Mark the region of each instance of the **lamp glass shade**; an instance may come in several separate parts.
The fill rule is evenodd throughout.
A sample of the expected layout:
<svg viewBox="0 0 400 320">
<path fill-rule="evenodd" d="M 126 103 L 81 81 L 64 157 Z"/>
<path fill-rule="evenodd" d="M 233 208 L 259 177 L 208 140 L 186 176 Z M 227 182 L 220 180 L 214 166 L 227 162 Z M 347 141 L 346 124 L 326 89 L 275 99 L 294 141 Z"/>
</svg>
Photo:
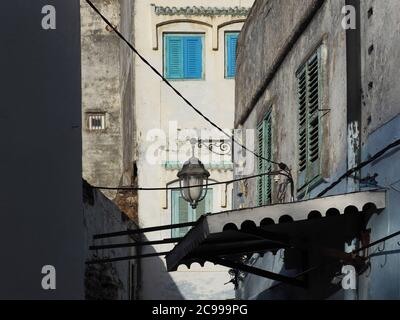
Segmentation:
<svg viewBox="0 0 400 320">
<path fill-rule="evenodd" d="M 181 189 L 180 189 L 182 197 L 188 202 L 189 202 L 194 210 L 197 206 L 198 202 L 202 201 L 206 195 L 207 191 L 208 177 L 211 176 L 199 159 L 192 157 L 183 166 L 183 167 L 178 174 Z M 206 185 L 204 189 L 204 181 Z"/>
<path fill-rule="evenodd" d="M 186 201 L 191 203 L 196 202 L 199 200 L 202 194 L 203 188 L 202 189 L 203 182 L 203 178 L 198 176 L 188 176 L 183 179 L 182 187 L 183 186 L 184 187 L 182 190 L 183 197 Z M 193 186 L 195 187 L 190 187 Z"/>
</svg>

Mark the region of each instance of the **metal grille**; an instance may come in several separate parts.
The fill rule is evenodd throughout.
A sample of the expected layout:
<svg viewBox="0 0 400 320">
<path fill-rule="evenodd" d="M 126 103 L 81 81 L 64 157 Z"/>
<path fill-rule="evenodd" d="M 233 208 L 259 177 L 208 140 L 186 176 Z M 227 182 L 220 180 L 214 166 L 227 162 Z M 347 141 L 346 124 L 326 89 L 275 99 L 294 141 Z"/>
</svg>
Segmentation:
<svg viewBox="0 0 400 320">
<path fill-rule="evenodd" d="M 104 130 L 105 128 L 105 114 L 89 114 L 88 117 L 88 124 L 89 130 L 93 131 L 100 130 Z"/>
</svg>

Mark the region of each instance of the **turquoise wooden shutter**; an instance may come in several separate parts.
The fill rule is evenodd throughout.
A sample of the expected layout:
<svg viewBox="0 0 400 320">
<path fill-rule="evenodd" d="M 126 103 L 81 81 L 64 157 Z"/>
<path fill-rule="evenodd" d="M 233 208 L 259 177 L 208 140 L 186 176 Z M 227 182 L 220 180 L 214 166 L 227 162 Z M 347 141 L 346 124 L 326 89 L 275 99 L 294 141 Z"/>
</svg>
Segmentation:
<svg viewBox="0 0 400 320">
<path fill-rule="evenodd" d="M 191 221 L 191 212 L 189 209 L 189 205 L 181 196 L 180 191 L 172 191 L 171 195 L 172 205 L 172 224 L 176 224 L 185 223 Z M 181 237 L 185 235 L 189 229 L 189 227 L 183 227 L 185 228 L 172 229 L 172 237 Z"/>
<path fill-rule="evenodd" d="M 184 76 L 184 42 L 182 37 L 178 36 L 165 36 L 165 42 L 166 46 L 165 51 L 166 61 L 165 65 L 166 69 L 166 77 L 169 79 L 182 79 Z"/>
<path fill-rule="evenodd" d="M 238 33 L 228 33 L 226 36 L 226 49 L 225 47 L 226 53 L 226 77 L 227 77 L 231 78 L 235 76 L 236 70 L 236 53 L 237 47 Z"/>
<path fill-rule="evenodd" d="M 208 189 L 206 197 L 200 202 L 195 210 L 193 217 L 193 221 L 197 221 L 201 216 L 208 213 L 212 213 L 213 192 L 213 190 L 212 189 Z"/>
<path fill-rule="evenodd" d="M 184 39 L 184 49 L 183 54 L 184 58 L 184 79 L 202 79 L 202 69 L 203 61 L 202 63 L 203 49 L 202 36 L 185 36 Z"/>
</svg>

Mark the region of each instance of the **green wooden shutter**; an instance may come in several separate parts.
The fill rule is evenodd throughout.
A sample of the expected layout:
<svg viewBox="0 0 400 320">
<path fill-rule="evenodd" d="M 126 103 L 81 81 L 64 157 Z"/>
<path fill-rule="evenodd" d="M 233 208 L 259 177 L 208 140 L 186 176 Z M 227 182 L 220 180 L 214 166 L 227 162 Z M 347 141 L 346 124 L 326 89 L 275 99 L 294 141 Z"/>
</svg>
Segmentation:
<svg viewBox="0 0 400 320">
<path fill-rule="evenodd" d="M 258 154 L 267 159 L 271 159 L 272 155 L 271 123 L 271 117 L 269 114 L 259 125 L 257 129 L 257 138 Z M 257 205 L 261 206 L 270 204 L 272 197 L 272 188 L 270 176 L 263 176 L 257 178 Z M 271 163 L 262 159 L 258 158 L 258 162 L 257 165 L 258 169 L 258 173 L 263 173 L 270 172 L 272 168 Z"/>
<path fill-rule="evenodd" d="M 258 155 L 262 155 L 264 154 L 263 147 L 264 147 L 263 140 L 263 126 L 264 125 L 260 124 L 257 129 L 257 144 L 258 148 L 257 149 L 257 153 Z M 257 177 L 257 191 L 256 189 L 257 197 L 257 203 L 258 207 L 263 205 L 263 196 L 264 192 L 263 185 L 263 178 L 261 177 Z M 262 173 L 264 172 L 263 167 L 263 160 L 259 158 L 257 158 L 257 166 L 258 174 Z"/>
<path fill-rule="evenodd" d="M 308 153 L 308 164 L 309 168 L 308 173 L 308 180 L 309 182 L 316 178 L 320 173 L 320 139 L 321 135 L 320 116 L 320 101 L 321 97 L 320 92 L 320 74 L 321 70 L 320 65 L 320 50 L 316 54 L 312 56 L 308 63 L 307 73 L 308 81 Z"/>
<path fill-rule="evenodd" d="M 306 184 L 307 176 L 307 167 L 308 141 L 307 134 L 308 130 L 307 109 L 307 88 L 306 65 L 298 73 L 297 77 L 298 79 L 298 114 L 299 129 L 298 136 L 298 148 L 299 158 L 298 169 L 299 173 L 298 178 L 298 183 L 300 189 Z"/>
<path fill-rule="evenodd" d="M 182 37 L 178 36 L 172 36 L 166 35 L 164 39 L 165 39 L 165 58 L 166 56 L 165 65 L 165 74 L 168 79 L 182 79 L 184 76 L 184 59 L 183 55 L 184 49 L 184 42 Z"/>
<path fill-rule="evenodd" d="M 320 113 L 321 97 L 321 65 L 320 48 L 306 63 L 297 73 L 298 91 L 298 151 L 299 155 L 298 170 L 298 188 L 302 188 L 320 175 L 321 123 Z"/>
<path fill-rule="evenodd" d="M 272 153 L 271 128 L 271 119 L 270 114 L 264 121 L 264 154 L 264 158 L 269 159 L 273 158 L 272 157 Z M 263 176 L 264 182 L 264 205 L 266 205 L 271 204 L 272 192 L 271 177 L 269 176 Z M 264 161 L 264 172 L 269 172 L 272 170 L 272 166 L 270 162 L 266 161 Z"/>
</svg>

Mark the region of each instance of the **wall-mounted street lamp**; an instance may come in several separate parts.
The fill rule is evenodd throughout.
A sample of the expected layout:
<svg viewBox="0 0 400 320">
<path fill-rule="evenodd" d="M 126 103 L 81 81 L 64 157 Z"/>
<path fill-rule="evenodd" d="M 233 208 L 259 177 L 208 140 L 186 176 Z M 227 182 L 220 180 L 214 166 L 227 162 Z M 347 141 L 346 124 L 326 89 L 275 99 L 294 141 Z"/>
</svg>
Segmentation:
<svg viewBox="0 0 400 320">
<path fill-rule="evenodd" d="M 189 160 L 185 162 L 182 168 L 177 175 L 179 179 L 180 190 L 182 197 L 189 203 L 194 210 L 197 207 L 198 203 L 202 201 L 205 197 L 207 193 L 208 185 L 208 180 L 210 173 L 206 170 L 204 166 L 200 160 L 194 156 L 194 151 L 195 145 L 197 142 L 196 138 L 191 140 L 192 148 L 192 156 Z"/>
</svg>

